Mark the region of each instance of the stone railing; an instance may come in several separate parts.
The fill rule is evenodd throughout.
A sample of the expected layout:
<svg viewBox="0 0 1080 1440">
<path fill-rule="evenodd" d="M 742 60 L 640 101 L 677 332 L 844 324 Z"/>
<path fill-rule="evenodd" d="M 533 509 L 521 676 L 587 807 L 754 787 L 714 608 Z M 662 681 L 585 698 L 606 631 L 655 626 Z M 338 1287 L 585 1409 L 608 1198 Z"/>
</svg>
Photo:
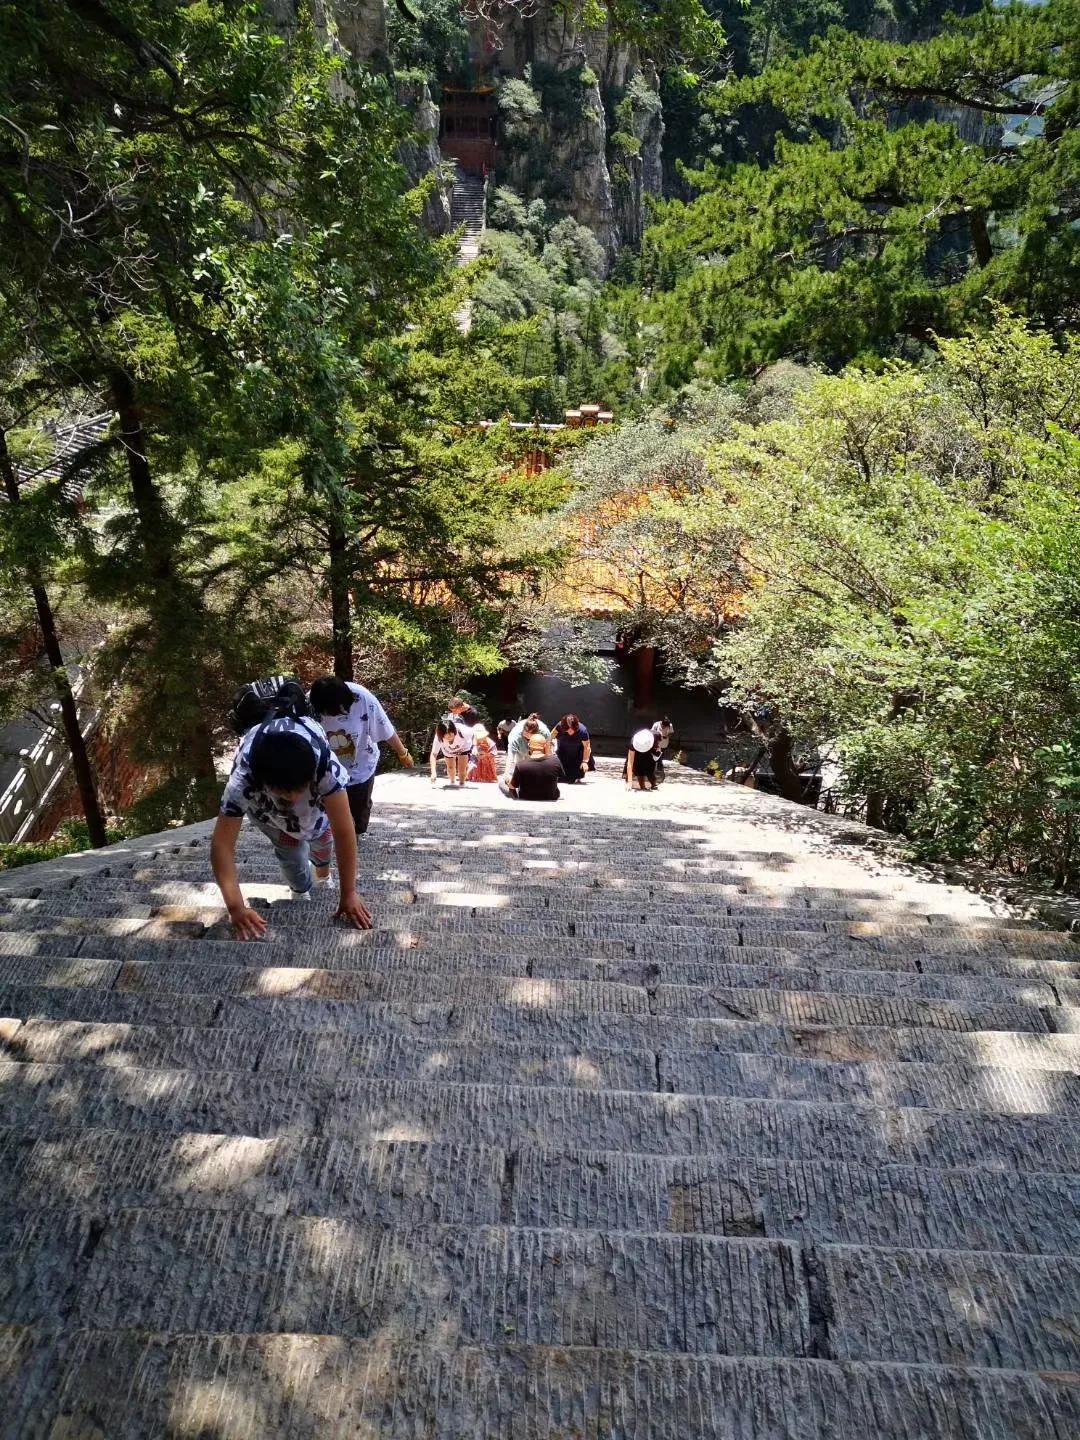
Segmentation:
<svg viewBox="0 0 1080 1440">
<path fill-rule="evenodd" d="M 19 769 L 0 794 L 0 843 L 18 842 L 27 836 L 35 822 L 55 797 L 71 766 L 71 756 L 61 725 L 59 703 L 50 705 L 51 726 L 32 746 L 19 752 Z M 100 712 L 89 678 L 83 673 L 72 683 L 83 737 L 90 738 L 98 724 Z"/>
</svg>

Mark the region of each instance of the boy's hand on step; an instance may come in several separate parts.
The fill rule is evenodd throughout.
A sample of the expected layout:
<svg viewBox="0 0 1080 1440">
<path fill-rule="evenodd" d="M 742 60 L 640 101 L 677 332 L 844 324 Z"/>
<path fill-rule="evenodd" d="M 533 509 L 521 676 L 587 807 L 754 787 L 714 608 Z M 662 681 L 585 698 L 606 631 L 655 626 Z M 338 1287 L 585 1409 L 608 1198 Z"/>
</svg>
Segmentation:
<svg viewBox="0 0 1080 1440">
<path fill-rule="evenodd" d="M 247 906 L 230 913 L 230 918 L 233 928 L 235 937 L 240 940 L 258 940 L 264 935 L 267 929 L 267 921 L 262 915 Z"/>
<path fill-rule="evenodd" d="M 334 918 L 344 919 L 355 928 L 362 929 L 369 929 L 372 925 L 372 918 L 370 912 L 354 891 L 342 896 Z"/>
</svg>

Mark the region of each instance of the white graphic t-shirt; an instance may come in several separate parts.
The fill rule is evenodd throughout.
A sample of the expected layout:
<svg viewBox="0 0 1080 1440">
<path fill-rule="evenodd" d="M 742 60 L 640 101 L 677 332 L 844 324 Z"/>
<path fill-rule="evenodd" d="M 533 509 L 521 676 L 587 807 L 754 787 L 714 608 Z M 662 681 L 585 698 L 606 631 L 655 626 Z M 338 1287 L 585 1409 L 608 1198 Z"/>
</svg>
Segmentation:
<svg viewBox="0 0 1080 1440">
<path fill-rule="evenodd" d="M 440 741 L 437 731 L 434 735 L 431 753 L 437 757 L 450 758 L 471 755 L 474 745 L 474 728 L 465 725 L 460 721 L 454 720 L 456 735 Z"/>
<path fill-rule="evenodd" d="M 326 715 L 317 717 L 337 758 L 349 773 L 349 784 L 364 783 L 374 775 L 380 756 L 379 744 L 388 740 L 395 734 L 395 728 L 380 703 L 369 690 L 352 682 L 346 682 L 356 699 L 345 715 Z"/>
<path fill-rule="evenodd" d="M 222 798 L 220 814 L 234 818 L 247 818 L 273 841 L 277 842 L 283 833 L 295 841 L 309 841 L 325 833 L 329 824 L 323 805 L 325 798 L 343 789 L 348 782 L 348 773 L 334 755 L 321 726 L 311 718 L 293 719 L 285 716 L 249 730 L 241 742 Z M 299 734 L 308 741 L 316 755 L 316 772 L 309 789 L 288 803 L 256 783 L 251 773 L 250 754 L 252 744 L 261 732 L 276 730 Z"/>
</svg>

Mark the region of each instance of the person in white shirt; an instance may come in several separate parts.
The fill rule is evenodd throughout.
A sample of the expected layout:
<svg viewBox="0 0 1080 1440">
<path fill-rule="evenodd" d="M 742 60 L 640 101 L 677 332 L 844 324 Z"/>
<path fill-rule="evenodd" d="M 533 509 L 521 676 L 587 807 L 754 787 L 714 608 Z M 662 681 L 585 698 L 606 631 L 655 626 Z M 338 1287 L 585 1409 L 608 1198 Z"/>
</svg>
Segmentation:
<svg viewBox="0 0 1080 1440">
<path fill-rule="evenodd" d="M 373 785 L 380 757 L 380 743 L 388 743 L 406 769 L 413 766 L 413 759 L 379 701 L 372 692 L 353 682 L 327 676 L 314 681 L 310 694 L 310 706 L 317 720 L 324 730 L 335 757 L 345 767 L 349 777 L 346 792 L 357 836 L 367 833 L 371 813 Z"/>
<path fill-rule="evenodd" d="M 341 895 L 337 914 L 357 928 L 370 928 L 372 916 L 356 892 L 356 843 L 345 792 L 347 773 L 334 756 L 319 725 L 286 699 L 277 705 L 273 714 L 243 736 L 224 795 L 211 841 L 211 864 L 238 940 L 260 939 L 267 929 L 267 919 L 247 905 L 238 881 L 235 851 L 244 818 L 268 837 L 294 899 L 308 900 L 313 886 L 329 884 L 331 857 L 336 851 Z"/>
<path fill-rule="evenodd" d="M 651 728 L 654 739 L 654 753 L 656 761 L 656 783 L 662 783 L 665 777 L 664 772 L 664 763 L 674 729 L 670 718 L 665 717 L 653 724 Z"/>
<path fill-rule="evenodd" d="M 430 773 L 432 786 L 437 784 L 437 766 L 440 759 L 445 761 L 450 784 L 464 788 L 469 764 L 474 745 L 474 733 L 472 728 L 455 721 L 448 716 L 440 720 L 435 729 L 430 754 Z"/>
</svg>

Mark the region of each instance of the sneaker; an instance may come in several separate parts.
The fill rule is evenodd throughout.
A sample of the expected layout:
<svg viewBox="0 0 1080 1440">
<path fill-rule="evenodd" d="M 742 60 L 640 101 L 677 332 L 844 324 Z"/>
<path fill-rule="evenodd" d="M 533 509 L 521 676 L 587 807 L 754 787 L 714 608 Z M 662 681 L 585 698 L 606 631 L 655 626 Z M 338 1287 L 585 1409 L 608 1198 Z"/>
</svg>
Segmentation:
<svg viewBox="0 0 1080 1440">
<path fill-rule="evenodd" d="M 293 902 L 310 902 L 312 897 L 310 891 L 291 891 L 289 899 Z"/>
<path fill-rule="evenodd" d="M 322 877 L 315 875 L 313 881 L 313 888 L 324 888 L 329 886 L 331 881 L 331 876 L 329 875 Z"/>
</svg>

